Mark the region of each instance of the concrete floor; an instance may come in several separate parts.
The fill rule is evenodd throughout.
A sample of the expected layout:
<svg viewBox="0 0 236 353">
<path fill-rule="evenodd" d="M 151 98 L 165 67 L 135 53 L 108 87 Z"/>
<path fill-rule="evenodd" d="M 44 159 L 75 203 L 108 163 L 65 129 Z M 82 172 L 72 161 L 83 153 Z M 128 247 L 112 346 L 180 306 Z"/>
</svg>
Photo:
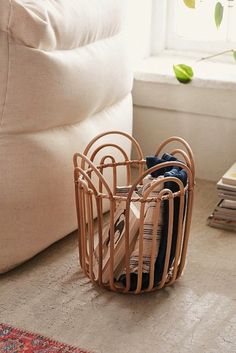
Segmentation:
<svg viewBox="0 0 236 353">
<path fill-rule="evenodd" d="M 173 286 L 157 292 L 139 296 L 116 294 L 92 286 L 82 273 L 77 264 L 76 236 L 72 235 L 57 243 L 20 267 L 0 277 L 0 321 L 48 336 L 85 349 L 99 353 L 236 353 L 236 234 L 211 228 L 206 226 L 206 219 L 214 207 L 217 200 L 215 184 L 203 181 L 198 181 L 196 192 L 195 206 L 188 255 L 188 263 L 184 276 Z"/>
</svg>

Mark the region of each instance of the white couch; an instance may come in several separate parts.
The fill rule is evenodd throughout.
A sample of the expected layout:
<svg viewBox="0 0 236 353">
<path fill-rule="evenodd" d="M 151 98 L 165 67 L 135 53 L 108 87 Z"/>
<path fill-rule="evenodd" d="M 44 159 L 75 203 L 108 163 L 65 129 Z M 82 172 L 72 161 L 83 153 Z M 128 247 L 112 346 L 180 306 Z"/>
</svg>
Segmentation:
<svg viewBox="0 0 236 353">
<path fill-rule="evenodd" d="M 131 98 L 132 76 L 129 69 L 123 43 L 122 26 L 125 0 L 0 0 L 0 168 L 0 274 L 27 260 L 54 242 L 76 229 L 76 221 L 74 195 L 72 155 L 77 151 L 82 151 L 86 144 L 96 135 L 104 131 L 116 129 L 132 133 L 132 105 Z"/>
</svg>

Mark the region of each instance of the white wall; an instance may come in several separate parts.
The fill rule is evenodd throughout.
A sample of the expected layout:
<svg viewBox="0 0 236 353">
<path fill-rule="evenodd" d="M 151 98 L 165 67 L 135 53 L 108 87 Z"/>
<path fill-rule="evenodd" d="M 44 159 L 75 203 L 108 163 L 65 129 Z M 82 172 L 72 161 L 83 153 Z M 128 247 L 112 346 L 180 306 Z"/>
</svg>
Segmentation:
<svg viewBox="0 0 236 353">
<path fill-rule="evenodd" d="M 158 0 L 127 0 L 128 7 L 126 33 L 127 44 L 132 64 L 135 69 L 135 78 L 133 91 L 134 111 L 134 135 L 140 143 L 145 155 L 154 153 L 158 144 L 164 139 L 172 135 L 178 135 L 185 138 L 193 148 L 196 160 L 196 171 L 197 177 L 216 181 L 229 167 L 236 159 L 236 97 L 235 66 L 230 66 L 221 71 L 211 65 L 205 69 L 201 64 L 202 73 L 198 72 L 191 86 L 178 84 L 173 75 L 172 64 L 182 61 L 173 55 L 168 62 L 166 58 L 159 63 L 154 57 L 139 63 L 142 59 L 147 57 L 157 49 L 158 45 L 151 43 L 153 33 L 159 32 L 163 29 L 162 16 L 152 24 L 152 16 L 155 11 Z M 162 1 L 163 6 L 167 4 Z M 169 66 L 165 71 L 165 66 Z"/>
<path fill-rule="evenodd" d="M 127 0 L 127 10 L 126 37 L 128 50 L 130 57 L 131 62 L 133 66 L 141 59 L 146 57 L 150 55 L 151 26 L 152 0 Z"/>
<path fill-rule="evenodd" d="M 159 143 L 164 139 L 170 136 L 176 135 L 185 138 L 190 144 L 194 152 L 196 163 L 196 174 L 198 178 L 217 181 L 222 175 L 236 160 L 236 108 L 235 91 L 227 90 L 217 91 L 218 95 L 215 95 L 215 102 L 211 102 L 215 93 L 214 89 L 206 89 L 179 85 L 157 84 L 153 84 L 146 82 L 135 81 L 133 90 L 134 108 L 134 135 L 140 143 L 145 155 L 154 154 Z M 189 97 L 189 101 L 195 102 L 195 107 L 191 105 L 178 104 L 180 96 L 185 97 Z M 215 111 L 215 115 L 210 112 Z M 221 115 L 225 112 L 225 116 Z"/>
</svg>

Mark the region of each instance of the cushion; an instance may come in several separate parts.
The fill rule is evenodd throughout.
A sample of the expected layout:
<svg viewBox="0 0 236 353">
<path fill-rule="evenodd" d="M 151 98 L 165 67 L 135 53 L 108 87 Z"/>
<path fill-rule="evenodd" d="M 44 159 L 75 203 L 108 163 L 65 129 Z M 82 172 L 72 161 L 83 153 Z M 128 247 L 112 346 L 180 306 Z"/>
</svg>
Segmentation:
<svg viewBox="0 0 236 353">
<path fill-rule="evenodd" d="M 74 196 L 72 155 L 77 151 L 82 151 L 87 143 L 97 134 L 109 130 L 121 130 L 132 133 L 132 101 L 131 97 L 132 79 L 124 46 L 122 26 L 124 14 L 124 0 L 41 0 L 0 0 L 0 80 L 2 84 L 0 88 L 0 162 L 1 166 L 0 183 L 1 194 L 0 201 L 0 222 L 1 226 L 0 243 L 0 272 L 4 272 L 28 259 L 57 240 L 76 229 L 76 222 Z M 129 143 L 125 147 L 130 150 Z M 119 143 L 118 136 L 115 142 Z"/>
</svg>

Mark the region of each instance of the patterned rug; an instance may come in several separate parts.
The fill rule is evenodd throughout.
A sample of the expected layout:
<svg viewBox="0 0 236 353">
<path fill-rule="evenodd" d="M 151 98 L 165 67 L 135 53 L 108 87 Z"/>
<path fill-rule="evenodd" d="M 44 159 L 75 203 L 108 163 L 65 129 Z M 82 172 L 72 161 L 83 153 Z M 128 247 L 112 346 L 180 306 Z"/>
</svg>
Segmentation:
<svg viewBox="0 0 236 353">
<path fill-rule="evenodd" d="M 50 339 L 46 337 L 42 336 L 38 334 L 26 332 L 19 329 L 14 328 L 8 325 L 0 323 L 0 353 L 90 353 L 85 351 Z"/>
</svg>

